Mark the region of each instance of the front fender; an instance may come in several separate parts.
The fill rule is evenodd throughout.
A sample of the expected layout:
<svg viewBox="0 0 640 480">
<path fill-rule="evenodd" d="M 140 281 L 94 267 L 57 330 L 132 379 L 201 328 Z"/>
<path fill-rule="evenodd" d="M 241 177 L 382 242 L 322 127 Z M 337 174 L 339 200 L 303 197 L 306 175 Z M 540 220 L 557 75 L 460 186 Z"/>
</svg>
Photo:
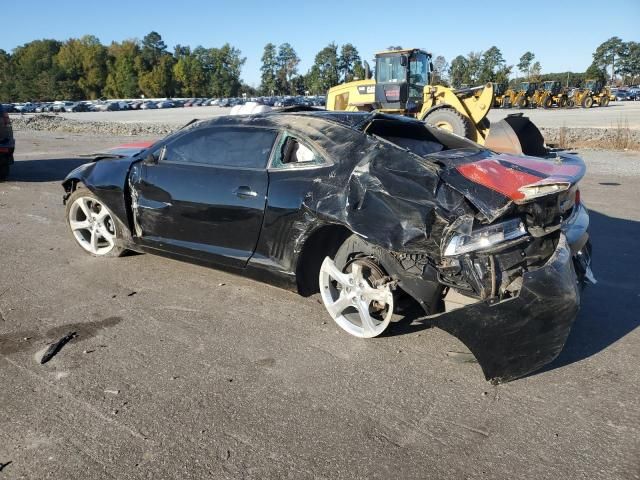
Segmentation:
<svg viewBox="0 0 640 480">
<path fill-rule="evenodd" d="M 81 165 L 69 173 L 62 183 L 65 193 L 65 201 L 77 183 L 81 183 L 99 198 L 124 225 L 128 225 L 127 204 L 126 196 L 128 175 L 132 164 L 139 160 L 130 157 L 119 159 L 106 159 Z"/>
</svg>

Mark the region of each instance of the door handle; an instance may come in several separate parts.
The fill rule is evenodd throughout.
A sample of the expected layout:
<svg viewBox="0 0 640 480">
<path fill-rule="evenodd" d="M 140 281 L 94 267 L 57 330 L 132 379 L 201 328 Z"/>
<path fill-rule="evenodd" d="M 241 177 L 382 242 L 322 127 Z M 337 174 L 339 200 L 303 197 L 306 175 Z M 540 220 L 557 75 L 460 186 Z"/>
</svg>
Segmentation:
<svg viewBox="0 0 640 480">
<path fill-rule="evenodd" d="M 248 186 L 240 186 L 233 190 L 233 193 L 237 196 L 241 198 L 248 198 L 257 197 L 258 193 L 254 191 Z"/>
</svg>

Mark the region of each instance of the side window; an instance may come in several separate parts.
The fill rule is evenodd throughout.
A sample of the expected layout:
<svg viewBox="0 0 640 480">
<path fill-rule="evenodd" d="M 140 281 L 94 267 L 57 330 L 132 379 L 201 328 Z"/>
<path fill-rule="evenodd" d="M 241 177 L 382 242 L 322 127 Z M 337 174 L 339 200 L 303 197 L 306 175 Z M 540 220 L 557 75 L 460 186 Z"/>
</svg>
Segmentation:
<svg viewBox="0 0 640 480">
<path fill-rule="evenodd" d="M 221 128 L 212 127 L 189 132 L 166 145 L 161 161 L 194 164 L 247 168 L 265 168 L 278 132 L 272 130 L 251 128 Z"/>
<path fill-rule="evenodd" d="M 325 163 L 322 157 L 309 146 L 296 138 L 286 134 L 281 137 L 275 158 L 271 166 L 273 168 L 295 168 L 321 165 Z"/>
</svg>

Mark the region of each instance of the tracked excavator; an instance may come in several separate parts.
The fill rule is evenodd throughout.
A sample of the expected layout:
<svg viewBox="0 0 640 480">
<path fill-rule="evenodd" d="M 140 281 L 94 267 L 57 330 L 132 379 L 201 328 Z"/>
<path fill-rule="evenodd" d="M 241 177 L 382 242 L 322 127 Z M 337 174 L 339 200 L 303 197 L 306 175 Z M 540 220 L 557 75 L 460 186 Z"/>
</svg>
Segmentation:
<svg viewBox="0 0 640 480">
<path fill-rule="evenodd" d="M 433 68 L 431 53 L 420 49 L 402 49 L 376 53 L 375 78 L 372 78 L 369 68 L 365 65 L 365 79 L 342 84 L 331 88 L 327 94 L 326 110 L 357 111 L 373 111 L 410 116 L 475 141 L 497 152 L 540 156 L 544 151 L 544 140 L 538 128 L 527 118 L 519 114 L 511 115 L 492 125 L 486 117 L 494 102 L 494 86 L 490 83 L 483 86 L 455 89 L 440 85 L 430 85 Z"/>
</svg>

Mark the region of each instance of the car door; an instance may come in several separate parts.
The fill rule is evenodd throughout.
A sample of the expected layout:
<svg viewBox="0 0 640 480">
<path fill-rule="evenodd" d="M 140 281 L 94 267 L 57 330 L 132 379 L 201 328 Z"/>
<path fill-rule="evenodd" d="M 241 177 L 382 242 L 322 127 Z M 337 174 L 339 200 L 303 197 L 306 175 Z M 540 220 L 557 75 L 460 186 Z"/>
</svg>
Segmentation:
<svg viewBox="0 0 640 480">
<path fill-rule="evenodd" d="M 172 139 L 146 160 L 137 164 L 131 175 L 132 200 L 136 232 L 139 242 L 150 247 L 204 260 L 239 267 L 244 266 L 255 250 L 263 219 L 268 187 L 267 164 L 278 132 L 269 129 L 213 126 L 194 129 Z"/>
</svg>

